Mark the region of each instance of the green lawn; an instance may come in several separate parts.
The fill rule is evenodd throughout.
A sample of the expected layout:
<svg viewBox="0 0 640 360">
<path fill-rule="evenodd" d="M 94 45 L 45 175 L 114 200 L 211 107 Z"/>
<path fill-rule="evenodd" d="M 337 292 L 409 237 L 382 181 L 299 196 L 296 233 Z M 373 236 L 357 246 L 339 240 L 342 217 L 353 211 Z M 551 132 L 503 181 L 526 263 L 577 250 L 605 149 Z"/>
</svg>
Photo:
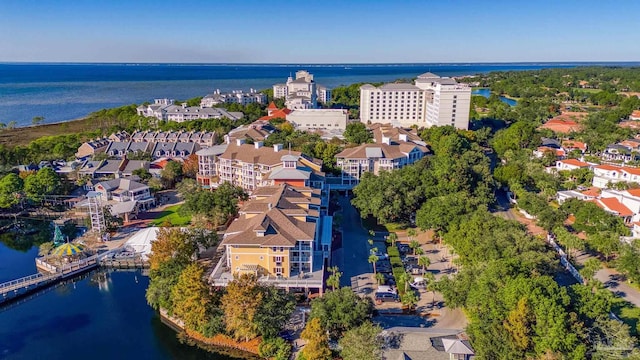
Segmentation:
<svg viewBox="0 0 640 360">
<path fill-rule="evenodd" d="M 573 88 L 574 91 L 578 91 L 588 93 L 597 93 L 603 90 L 598 89 L 580 88 Z"/>
<path fill-rule="evenodd" d="M 155 226 L 159 226 L 167 222 L 174 226 L 184 226 L 189 224 L 191 220 L 191 216 L 187 215 L 183 216 L 179 214 L 179 210 L 183 205 L 175 205 L 166 208 L 165 210 L 161 212 L 159 216 L 150 223 Z"/>
</svg>

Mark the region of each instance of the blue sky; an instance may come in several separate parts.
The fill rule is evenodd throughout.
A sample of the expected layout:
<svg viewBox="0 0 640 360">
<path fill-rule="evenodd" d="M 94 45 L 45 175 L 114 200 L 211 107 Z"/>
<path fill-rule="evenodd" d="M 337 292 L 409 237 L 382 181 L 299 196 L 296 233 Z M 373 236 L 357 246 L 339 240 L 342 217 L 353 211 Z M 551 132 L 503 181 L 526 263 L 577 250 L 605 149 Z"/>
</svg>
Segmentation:
<svg viewBox="0 0 640 360">
<path fill-rule="evenodd" d="M 356 0 L 290 1 L 268 0 L 151 1 L 141 0 L 0 0 L 0 61 L 125 62 L 198 62 L 307 63 L 474 62 L 557 61 L 640 61 L 640 1 L 630 0 L 606 1 L 599 0 L 477 1 L 447 0 L 397 1 Z"/>
</svg>

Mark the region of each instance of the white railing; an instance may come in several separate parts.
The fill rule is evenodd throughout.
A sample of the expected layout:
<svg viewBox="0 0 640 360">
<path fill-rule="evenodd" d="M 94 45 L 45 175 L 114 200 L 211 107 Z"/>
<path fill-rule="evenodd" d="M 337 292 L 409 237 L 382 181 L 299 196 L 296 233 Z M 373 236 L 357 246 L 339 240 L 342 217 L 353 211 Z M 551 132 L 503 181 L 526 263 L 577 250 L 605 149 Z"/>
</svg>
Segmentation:
<svg viewBox="0 0 640 360">
<path fill-rule="evenodd" d="M 54 273 L 58 272 L 58 268 L 56 266 L 52 265 L 47 262 L 42 260 L 42 258 L 37 258 L 35 259 L 36 263 L 36 267 L 44 268 L 45 269 L 50 272 Z"/>
<path fill-rule="evenodd" d="M 58 274 L 45 275 L 41 273 L 36 274 L 32 275 L 0 284 L 0 293 L 5 294 L 11 291 L 48 281 L 52 279 L 57 278 L 62 275 Z"/>
<path fill-rule="evenodd" d="M 547 242 L 551 244 L 552 246 L 560 256 L 560 261 L 567 271 L 569 271 L 574 278 L 583 285 L 585 283 L 583 277 L 579 273 L 577 269 L 568 261 L 567 255 L 561 247 L 556 243 L 553 235 L 548 233 L 547 238 Z"/>
<path fill-rule="evenodd" d="M 4 289 L 18 285 L 27 283 L 31 283 L 33 280 L 38 279 L 44 276 L 43 274 L 39 273 L 32 275 L 14 280 L 0 284 L 0 291 Z"/>
</svg>

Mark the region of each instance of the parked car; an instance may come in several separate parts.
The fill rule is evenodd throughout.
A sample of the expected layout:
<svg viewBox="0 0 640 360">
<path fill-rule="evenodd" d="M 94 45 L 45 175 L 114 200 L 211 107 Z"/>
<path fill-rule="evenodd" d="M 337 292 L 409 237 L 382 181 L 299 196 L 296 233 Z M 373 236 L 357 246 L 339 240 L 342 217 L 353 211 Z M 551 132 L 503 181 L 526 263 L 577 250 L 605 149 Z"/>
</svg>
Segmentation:
<svg viewBox="0 0 640 360">
<path fill-rule="evenodd" d="M 390 293 L 397 294 L 395 287 L 387 285 L 379 285 L 377 291 L 377 293 Z"/>
<path fill-rule="evenodd" d="M 288 342 L 292 342 L 294 339 L 294 332 L 289 330 L 284 330 L 286 331 L 282 331 L 277 335 L 286 341 Z"/>
<path fill-rule="evenodd" d="M 409 285 L 411 288 L 415 290 L 424 289 L 426 288 L 426 282 L 424 278 L 422 277 L 416 277 Z"/>
<path fill-rule="evenodd" d="M 400 243 L 397 244 L 397 245 L 399 252 L 405 254 L 407 253 L 411 250 L 408 244 Z"/>
<path fill-rule="evenodd" d="M 418 258 L 413 256 L 407 256 L 402 259 L 403 264 L 408 265 L 417 265 L 418 261 Z"/>
<path fill-rule="evenodd" d="M 396 282 L 394 276 L 390 273 L 383 273 L 384 277 L 384 283 L 387 285 L 391 286 L 395 286 Z"/>
<path fill-rule="evenodd" d="M 382 273 L 390 273 L 392 272 L 392 268 L 390 264 L 388 263 L 376 263 L 376 271 Z"/>
<path fill-rule="evenodd" d="M 380 251 L 373 251 L 373 249 L 370 250 L 370 255 L 374 255 L 378 257 L 378 258 L 382 260 L 384 259 L 388 259 L 388 254 Z"/>
<path fill-rule="evenodd" d="M 375 303 L 379 305 L 383 303 L 384 302 L 399 302 L 399 298 L 397 294 L 392 293 L 388 292 L 377 292 L 375 295 Z"/>
<path fill-rule="evenodd" d="M 409 273 L 415 275 L 422 275 L 423 271 L 423 269 L 422 267 L 417 265 L 418 264 L 407 264 L 409 265 L 405 265 L 405 270 Z"/>
</svg>

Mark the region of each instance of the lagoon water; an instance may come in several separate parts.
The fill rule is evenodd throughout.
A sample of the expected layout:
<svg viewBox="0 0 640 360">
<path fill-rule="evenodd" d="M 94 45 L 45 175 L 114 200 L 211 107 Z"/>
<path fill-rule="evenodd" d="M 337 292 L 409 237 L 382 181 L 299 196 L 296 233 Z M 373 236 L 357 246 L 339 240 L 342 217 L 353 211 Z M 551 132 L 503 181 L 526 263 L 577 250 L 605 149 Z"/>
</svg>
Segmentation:
<svg viewBox="0 0 640 360">
<path fill-rule="evenodd" d="M 19 126 L 30 125 L 33 117 L 44 116 L 47 123 L 63 121 L 80 118 L 93 111 L 165 97 L 184 100 L 193 97 L 206 95 L 216 89 L 223 91 L 271 88 L 272 84 L 285 82 L 288 75 L 303 68 L 314 74 L 316 82 L 330 88 L 358 82 L 381 82 L 399 79 L 410 79 L 422 73 L 430 71 L 442 76 L 457 76 L 508 70 L 528 70 L 555 67 L 573 67 L 583 65 L 597 65 L 593 63 L 557 63 L 443 64 L 349 64 L 337 65 L 297 64 L 277 65 L 239 64 L 35 64 L 0 63 L 0 122 L 16 121 Z M 614 63 L 605 65 L 629 66 L 633 63 Z"/>
<path fill-rule="evenodd" d="M 235 358 L 208 352 L 180 343 L 174 330 L 163 324 L 157 314 L 146 303 L 145 294 L 149 279 L 138 272 L 111 272 L 95 271 L 49 289 L 23 301 L 19 301 L 0 307 L 0 360 L 59 359 L 71 360 L 80 359 L 104 360 L 111 359 L 152 359 L 231 360 Z M 37 254 L 37 246 L 25 251 L 13 250 L 0 241 L 0 282 L 35 273 L 34 258 Z"/>
<path fill-rule="evenodd" d="M 482 96 L 486 98 L 489 98 L 491 94 L 491 90 L 487 88 L 479 88 L 481 89 L 476 89 L 472 91 L 472 95 L 477 95 Z M 500 100 L 505 103 L 511 106 L 515 106 L 517 103 L 517 101 L 513 99 L 507 98 L 503 96 L 500 96 Z"/>
</svg>

